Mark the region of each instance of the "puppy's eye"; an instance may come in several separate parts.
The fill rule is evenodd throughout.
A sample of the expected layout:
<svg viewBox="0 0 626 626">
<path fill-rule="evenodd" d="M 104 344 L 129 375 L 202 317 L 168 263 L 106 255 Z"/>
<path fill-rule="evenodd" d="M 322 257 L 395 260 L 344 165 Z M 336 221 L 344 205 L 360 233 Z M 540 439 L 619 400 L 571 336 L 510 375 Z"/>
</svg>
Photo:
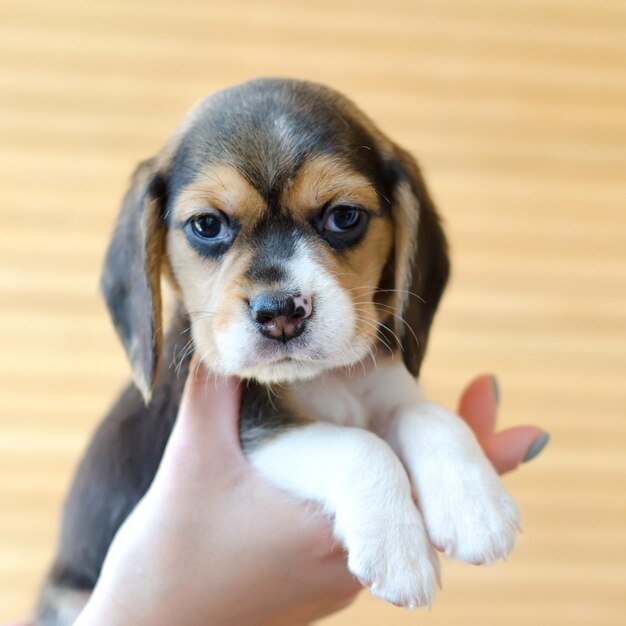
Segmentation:
<svg viewBox="0 0 626 626">
<path fill-rule="evenodd" d="M 359 209 L 355 207 L 346 205 L 347 206 L 339 206 L 334 208 L 327 217 L 324 225 L 324 229 L 331 232 L 340 233 L 348 231 L 357 227 L 362 217 L 363 212 Z"/>
<path fill-rule="evenodd" d="M 344 204 L 329 207 L 313 220 L 312 224 L 323 238 L 334 248 L 338 250 L 346 249 L 359 243 L 367 231 L 370 214 L 364 209 L 357 205 Z"/>
<path fill-rule="evenodd" d="M 239 232 L 239 226 L 237 222 L 218 211 L 214 211 L 195 214 L 180 224 L 190 245 L 201 255 L 208 258 L 217 258 L 228 250 Z"/>
<path fill-rule="evenodd" d="M 190 221 L 191 228 L 195 235 L 203 239 L 216 241 L 224 239 L 229 236 L 229 229 L 222 219 L 216 215 L 212 214 L 205 214 L 194 217 Z"/>
</svg>

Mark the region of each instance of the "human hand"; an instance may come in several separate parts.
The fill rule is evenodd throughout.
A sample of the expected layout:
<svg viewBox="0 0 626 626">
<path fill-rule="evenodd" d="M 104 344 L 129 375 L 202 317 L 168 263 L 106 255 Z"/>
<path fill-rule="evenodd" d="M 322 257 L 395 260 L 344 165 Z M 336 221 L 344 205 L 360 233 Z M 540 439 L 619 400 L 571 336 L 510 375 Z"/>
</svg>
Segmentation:
<svg viewBox="0 0 626 626">
<path fill-rule="evenodd" d="M 240 449 L 238 426 L 240 394 L 237 379 L 216 379 L 199 362 L 188 378 L 177 419 L 155 479 L 142 500 L 118 532 L 110 548 L 92 598 L 76 624 L 89 626 L 127 624 L 159 626 L 179 623 L 187 625 L 258 624 L 301 624 L 341 609 L 361 590 L 346 568 L 344 551 L 333 537 L 329 521 L 314 505 L 303 503 L 258 476 Z"/>
<path fill-rule="evenodd" d="M 500 432 L 495 432 L 499 400 L 499 388 L 496 378 L 490 375 L 483 375 L 474 379 L 462 394 L 457 411 L 473 430 L 486 455 L 500 475 L 513 470 L 522 463 L 527 462 L 538 456 L 548 443 L 549 437 L 548 433 L 535 426 L 516 426 Z"/>
<path fill-rule="evenodd" d="M 238 429 L 239 394 L 236 380 L 215 380 L 200 364 L 195 374 L 190 376 L 184 393 L 179 416 L 153 485 L 118 533 L 109 551 L 98 586 L 77 624 L 95 626 L 99 624 L 201 624 L 304 624 L 336 611 L 350 603 L 361 588 L 348 571 L 343 550 L 333 538 L 330 523 L 314 506 L 297 501 L 259 477 L 248 463 L 239 446 Z M 497 405 L 497 389 L 492 378 L 484 375 L 473 381 L 460 398 L 459 413 L 474 430 L 487 455 L 500 473 L 513 469 L 545 443 L 544 433 L 538 428 L 525 425 L 494 434 Z"/>
</svg>

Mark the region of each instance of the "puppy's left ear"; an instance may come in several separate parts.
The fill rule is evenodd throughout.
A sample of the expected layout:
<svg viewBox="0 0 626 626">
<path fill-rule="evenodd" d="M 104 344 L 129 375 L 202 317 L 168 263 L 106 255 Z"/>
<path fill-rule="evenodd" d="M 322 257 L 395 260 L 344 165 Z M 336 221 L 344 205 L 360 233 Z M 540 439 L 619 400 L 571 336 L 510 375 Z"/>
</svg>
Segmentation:
<svg viewBox="0 0 626 626">
<path fill-rule="evenodd" d="M 447 242 L 435 207 L 416 162 L 410 154 L 398 146 L 394 146 L 395 157 L 390 161 L 395 185 L 392 206 L 395 227 L 394 238 L 394 267 L 396 321 L 395 331 L 400 340 L 404 361 L 410 372 L 417 377 L 425 354 L 431 324 L 447 282 L 450 269 Z"/>
<path fill-rule="evenodd" d="M 124 198 L 112 238 L 106 255 L 101 282 L 102 290 L 113 322 L 129 359 L 135 383 L 148 404 L 158 370 L 162 339 L 161 302 L 161 269 L 165 240 L 165 220 L 163 208 L 165 199 L 166 187 L 164 178 L 157 170 L 154 158 L 140 164 L 134 174 L 129 188 Z"/>
</svg>

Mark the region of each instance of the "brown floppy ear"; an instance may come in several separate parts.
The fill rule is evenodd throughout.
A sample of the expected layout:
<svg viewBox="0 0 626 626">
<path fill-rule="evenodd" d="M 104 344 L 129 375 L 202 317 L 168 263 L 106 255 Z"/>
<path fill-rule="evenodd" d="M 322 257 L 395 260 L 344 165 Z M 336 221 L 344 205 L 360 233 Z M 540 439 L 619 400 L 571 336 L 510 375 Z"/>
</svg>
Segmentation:
<svg viewBox="0 0 626 626">
<path fill-rule="evenodd" d="M 101 287 L 112 319 L 130 362 L 134 381 L 141 392 L 147 404 L 150 400 L 152 388 L 157 374 L 162 341 L 160 277 L 165 238 L 164 205 L 165 187 L 164 178 L 156 172 L 155 159 L 142 162 L 133 175 L 130 187 L 124 198 L 105 260 L 101 281 Z"/>
<path fill-rule="evenodd" d="M 409 153 L 394 145 L 395 158 L 391 164 L 395 180 L 395 187 L 392 205 L 395 228 L 394 262 L 396 325 L 395 332 L 399 336 L 406 366 L 414 376 L 418 376 L 425 353 L 431 324 L 448 279 L 450 269 L 447 242 L 435 207 L 430 196 L 417 163 Z"/>
</svg>

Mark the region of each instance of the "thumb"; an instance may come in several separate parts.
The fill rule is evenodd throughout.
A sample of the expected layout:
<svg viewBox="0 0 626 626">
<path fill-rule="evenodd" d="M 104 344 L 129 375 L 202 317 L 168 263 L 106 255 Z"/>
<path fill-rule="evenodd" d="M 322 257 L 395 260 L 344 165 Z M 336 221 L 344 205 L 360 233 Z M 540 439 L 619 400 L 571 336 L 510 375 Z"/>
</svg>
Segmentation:
<svg viewBox="0 0 626 626">
<path fill-rule="evenodd" d="M 234 377 L 219 377 L 208 371 L 202 361 L 198 360 L 191 364 L 187 381 L 182 395 L 177 417 L 164 457 L 171 454 L 173 450 L 189 455 L 201 454 L 205 458 L 209 456 L 214 459 L 235 455 L 243 458 L 239 438 L 240 380 Z"/>
</svg>

